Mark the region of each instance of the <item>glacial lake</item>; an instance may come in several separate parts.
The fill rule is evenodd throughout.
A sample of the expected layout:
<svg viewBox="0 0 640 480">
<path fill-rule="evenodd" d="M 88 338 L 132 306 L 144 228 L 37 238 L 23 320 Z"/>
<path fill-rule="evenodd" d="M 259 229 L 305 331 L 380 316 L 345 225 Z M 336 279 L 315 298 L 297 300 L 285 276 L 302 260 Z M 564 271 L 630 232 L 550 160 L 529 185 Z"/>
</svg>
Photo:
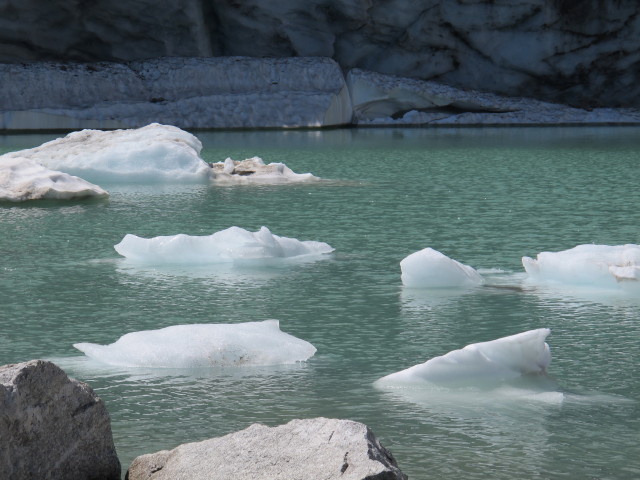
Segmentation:
<svg viewBox="0 0 640 480">
<path fill-rule="evenodd" d="M 612 290 L 539 287 L 528 285 L 520 258 L 590 243 L 616 245 L 640 242 L 640 127 L 536 128 L 351 129 L 311 131 L 194 132 L 204 144 L 202 155 L 208 162 L 261 156 L 265 162 L 284 162 L 296 172 L 311 172 L 326 181 L 301 185 L 102 185 L 112 196 L 104 202 L 38 203 L 0 206 L 0 365 L 40 358 L 53 360 L 71 376 L 89 383 L 106 403 L 124 473 L 135 456 L 240 430 L 256 422 L 277 426 L 295 418 L 327 417 L 353 419 L 367 424 L 391 452 L 410 479 L 621 479 L 640 478 L 640 374 L 640 299 Z M 308 362 L 289 366 L 198 369 L 123 369 L 89 362 L 72 344 L 80 342 L 110 344 L 126 333 L 181 324 L 246 322 L 277 318 L 283 331 L 312 343 L 319 350 Z M 438 392 L 415 390 L 381 390 L 373 387 L 374 380 L 463 346 L 547 326 L 552 357 L 543 395 L 510 395 L 511 390 Z M 276 235 L 328 242 L 336 251 L 320 261 L 249 269 L 131 267 L 112 248 L 129 232 L 144 237 L 179 234 L 208 235 L 235 225 L 255 232 L 264 224 Z M 429 246 L 477 270 L 487 278 L 487 285 L 466 291 L 427 292 L 402 288 L 399 263 L 405 256 Z M 60 135 L 28 134 L 0 136 L 1 153 L 35 146 Z M 175 338 L 187 352 L 190 339 Z"/>
</svg>

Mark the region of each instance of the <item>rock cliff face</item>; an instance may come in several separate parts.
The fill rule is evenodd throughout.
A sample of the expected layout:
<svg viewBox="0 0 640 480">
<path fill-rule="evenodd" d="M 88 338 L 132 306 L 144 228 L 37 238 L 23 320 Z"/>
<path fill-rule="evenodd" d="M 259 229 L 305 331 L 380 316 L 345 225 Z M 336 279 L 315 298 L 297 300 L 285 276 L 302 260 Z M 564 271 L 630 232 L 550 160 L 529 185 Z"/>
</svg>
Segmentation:
<svg viewBox="0 0 640 480">
<path fill-rule="evenodd" d="M 266 57 L 317 56 L 334 58 L 344 70 L 356 68 L 514 96 L 524 96 L 579 106 L 640 106 L 640 4 L 632 0 L 431 0 L 311 0 L 307 2 L 264 0 L 183 0 L 167 1 L 133 0 L 128 2 L 53 0 L 48 2 L 0 0 L 0 63 L 44 60 L 105 61 L 123 62 L 163 56 L 243 56 Z"/>
</svg>

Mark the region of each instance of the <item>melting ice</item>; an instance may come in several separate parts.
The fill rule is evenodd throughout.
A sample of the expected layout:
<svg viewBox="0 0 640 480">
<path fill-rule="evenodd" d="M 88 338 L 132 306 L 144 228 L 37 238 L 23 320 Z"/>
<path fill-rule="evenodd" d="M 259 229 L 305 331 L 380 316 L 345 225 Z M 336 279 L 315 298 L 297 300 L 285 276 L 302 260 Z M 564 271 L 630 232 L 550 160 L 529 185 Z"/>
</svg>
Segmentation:
<svg viewBox="0 0 640 480">
<path fill-rule="evenodd" d="M 84 130 L 71 133 L 64 137 L 45 143 L 38 147 L 11 153 L 6 155 L 34 160 L 48 168 L 79 176 L 92 182 L 100 183 L 125 180 L 129 182 L 188 182 L 208 180 L 212 169 L 199 155 L 202 148 L 201 142 L 193 135 L 174 126 L 151 124 L 142 128 L 109 131 L 93 130 Z"/>
<path fill-rule="evenodd" d="M 213 170 L 212 178 L 219 183 L 265 183 L 269 184 L 280 183 L 303 182 L 316 181 L 321 179 L 309 173 L 298 174 L 294 172 L 283 163 L 273 163 L 265 164 L 261 157 L 253 157 L 240 161 L 236 161 L 228 158 L 223 162 L 212 163 L 211 166 Z"/>
<path fill-rule="evenodd" d="M 26 158 L 5 155 L 0 157 L 0 200 L 16 202 L 40 199 L 66 199 L 92 197 L 105 197 L 109 194 L 103 189 L 80 178 L 62 172 L 51 170 L 30 159 Z"/>
<path fill-rule="evenodd" d="M 423 363 L 386 376 L 377 381 L 376 385 L 398 385 L 414 384 L 452 386 L 485 386 L 516 379 L 524 375 L 545 373 L 551 361 L 550 349 L 545 340 L 550 333 L 548 328 L 540 328 L 486 342 L 471 344 L 461 349 L 452 351 L 442 356 L 435 357 Z"/>
<path fill-rule="evenodd" d="M 334 249 L 324 242 L 312 241 L 301 241 L 293 238 L 283 237 L 272 234 L 268 228 L 263 226 L 258 232 L 252 232 L 234 226 L 207 236 L 191 236 L 184 234 L 169 236 L 162 236 L 146 239 L 128 233 L 119 244 L 114 246 L 117 252 L 129 260 L 148 263 L 200 264 L 207 263 L 222 263 L 244 261 L 251 263 L 269 261 L 276 259 L 294 258 L 331 253 Z"/>
<path fill-rule="evenodd" d="M 406 257 L 400 262 L 402 283 L 407 287 L 424 288 L 454 288 L 475 286 L 483 283 L 483 278 L 475 269 L 450 258 L 438 251 L 431 248 L 425 248 Z"/>
<path fill-rule="evenodd" d="M 128 333 L 109 346 L 90 343 L 78 343 L 73 346 L 91 358 L 110 365 L 124 367 L 183 368 L 232 366 L 258 366 L 290 364 L 307 360 L 315 354 L 316 348 L 308 342 L 281 331 L 277 320 L 267 320 L 260 322 L 250 322 L 235 324 L 200 324 L 172 326 L 160 329 Z"/>
<path fill-rule="evenodd" d="M 595 287 L 618 288 L 640 290 L 638 281 L 640 277 L 640 245 L 630 244 L 614 246 L 588 244 L 577 246 L 568 250 L 557 252 L 543 252 L 538 254 L 536 259 L 528 257 L 522 257 L 522 263 L 531 281 L 536 282 L 547 282 Z"/>
</svg>

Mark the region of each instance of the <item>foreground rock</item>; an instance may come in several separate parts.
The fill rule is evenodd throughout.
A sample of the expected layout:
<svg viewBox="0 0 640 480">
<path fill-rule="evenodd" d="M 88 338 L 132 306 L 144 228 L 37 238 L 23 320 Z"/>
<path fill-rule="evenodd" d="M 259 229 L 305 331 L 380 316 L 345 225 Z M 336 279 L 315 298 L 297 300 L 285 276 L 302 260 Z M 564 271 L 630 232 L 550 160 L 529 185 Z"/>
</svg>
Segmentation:
<svg viewBox="0 0 640 480">
<path fill-rule="evenodd" d="M 85 180 L 62 172 L 49 169 L 28 158 L 17 156 L 11 157 L 0 157 L 0 201 L 17 202 L 45 199 L 64 200 L 90 198 L 105 198 L 109 195 L 104 189 Z"/>
<path fill-rule="evenodd" d="M 52 363 L 40 360 L 33 360 L 28 362 L 0 367 L 0 467 L 1 477 L 14 480 L 52 479 L 79 480 L 120 479 L 120 465 L 113 442 L 109 416 L 102 401 L 87 384 L 70 379 L 61 369 Z"/>
<path fill-rule="evenodd" d="M 212 58 L 161 58 L 123 64 L 105 62 L 86 64 L 54 63 L 18 64 L 0 64 L 1 87 L 0 92 L 0 129 L 26 129 L 137 128 L 157 121 L 183 128 L 321 127 L 350 124 L 352 113 L 343 74 L 336 62 L 327 58 L 289 58 L 277 59 L 238 57 Z"/>
<path fill-rule="evenodd" d="M 138 457 L 132 463 L 127 473 L 127 480 L 170 480 L 187 479 L 194 480 L 215 478 L 216 480 L 281 479 L 399 480 L 408 478 L 399 469 L 391 453 L 385 449 L 367 426 L 353 421 L 322 418 L 301 420 L 294 420 L 284 425 L 271 428 L 263 425 L 255 424 L 237 433 L 196 443 L 183 444 L 170 451 L 163 451 Z"/>
</svg>

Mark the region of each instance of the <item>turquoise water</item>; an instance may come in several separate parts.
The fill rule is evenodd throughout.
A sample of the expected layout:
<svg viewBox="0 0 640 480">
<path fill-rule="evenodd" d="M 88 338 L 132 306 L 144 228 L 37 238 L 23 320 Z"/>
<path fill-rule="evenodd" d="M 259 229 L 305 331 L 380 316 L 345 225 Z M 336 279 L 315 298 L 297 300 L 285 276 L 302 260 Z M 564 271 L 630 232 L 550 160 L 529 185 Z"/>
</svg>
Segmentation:
<svg viewBox="0 0 640 480">
<path fill-rule="evenodd" d="M 588 243 L 611 244 L 640 243 L 640 134 L 639 127 L 569 128 L 359 129 L 322 131 L 198 132 L 208 162 L 259 155 L 267 162 L 282 161 L 297 172 L 311 172 L 328 181 L 298 186 L 103 185 L 112 195 L 106 202 L 42 203 L 0 207 L 0 364 L 43 358 L 53 359 L 72 376 L 90 383 L 107 404 L 124 471 L 135 456 L 239 430 L 257 421 L 273 426 L 297 418 L 324 416 L 365 422 L 395 455 L 402 470 L 413 479 L 432 478 L 498 479 L 573 478 L 627 479 L 640 477 L 638 352 L 640 348 L 640 301 L 614 292 L 579 292 L 526 286 L 520 258 Z M 71 344 L 79 342 L 111 343 L 127 332 L 191 323 L 231 323 L 278 318 L 282 330 L 313 343 L 319 351 L 309 362 L 295 366 L 201 370 L 123 370 L 89 363 Z M 463 346 L 541 327 L 553 330 L 548 340 L 553 357 L 546 390 L 565 394 L 563 401 L 467 391 L 440 395 L 375 389 L 371 384 L 378 378 Z M 128 232 L 147 237 L 174 234 L 206 235 L 235 225 L 254 231 L 264 224 L 276 235 L 327 242 L 337 250 L 322 261 L 273 268 L 218 272 L 209 268 L 135 268 L 124 263 L 112 247 Z M 399 261 L 428 245 L 486 275 L 489 285 L 464 293 L 425 294 L 401 287 Z M 0 136 L 0 151 L 37 146 L 55 135 Z"/>
</svg>

